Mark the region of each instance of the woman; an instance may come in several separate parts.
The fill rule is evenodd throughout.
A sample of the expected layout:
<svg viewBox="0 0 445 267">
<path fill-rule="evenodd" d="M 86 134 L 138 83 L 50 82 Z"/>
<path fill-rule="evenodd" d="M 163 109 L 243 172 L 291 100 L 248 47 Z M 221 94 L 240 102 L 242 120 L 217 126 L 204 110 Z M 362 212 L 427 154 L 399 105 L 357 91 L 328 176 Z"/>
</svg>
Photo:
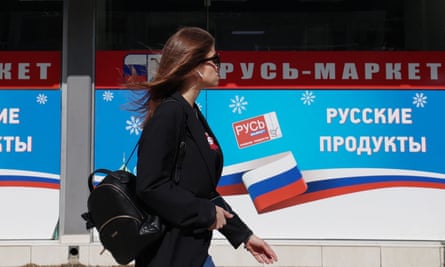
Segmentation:
<svg viewBox="0 0 445 267">
<path fill-rule="evenodd" d="M 277 256 L 267 243 L 255 235 L 221 197 L 216 190 L 223 166 L 223 155 L 217 140 L 195 102 L 202 88 L 219 85 L 219 57 L 215 50 L 215 39 L 205 30 L 195 27 L 183 27 L 168 39 L 163 49 L 157 73 L 152 81 L 141 84 L 147 90 L 142 100 L 141 110 L 146 114 L 138 151 L 137 176 L 137 194 L 151 211 L 161 216 L 167 225 L 166 235 L 157 249 L 147 249 L 136 258 L 136 267 L 154 266 L 159 267 L 199 267 L 209 263 L 208 251 L 212 237 L 212 230 L 219 230 L 235 249 L 243 243 L 245 247 L 259 262 L 268 264 L 277 261 Z M 183 140 L 181 156 L 177 156 L 180 150 L 178 144 Z M 175 167 L 178 161 L 180 167 Z"/>
</svg>

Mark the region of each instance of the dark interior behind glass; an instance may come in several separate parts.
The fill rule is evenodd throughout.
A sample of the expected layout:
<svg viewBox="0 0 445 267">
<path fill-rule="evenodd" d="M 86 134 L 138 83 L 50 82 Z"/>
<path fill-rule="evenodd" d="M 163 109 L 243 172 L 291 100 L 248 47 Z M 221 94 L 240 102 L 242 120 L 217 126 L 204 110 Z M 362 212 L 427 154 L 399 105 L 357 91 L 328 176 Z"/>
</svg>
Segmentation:
<svg viewBox="0 0 445 267">
<path fill-rule="evenodd" d="M 368 1 L 346 0 L 191 0 L 184 1 L 172 0 L 151 1 L 140 0 L 96 0 L 96 49 L 103 50 L 160 49 L 167 38 L 182 25 L 198 26 L 208 29 L 217 39 L 217 48 L 221 50 L 388 50 L 445 50 L 445 18 L 440 11 L 445 10 L 445 1 L 441 0 L 420 1 L 416 0 L 378 0 Z M 63 0 L 3 0 L 0 9 L 0 50 L 60 50 L 62 46 Z"/>
</svg>

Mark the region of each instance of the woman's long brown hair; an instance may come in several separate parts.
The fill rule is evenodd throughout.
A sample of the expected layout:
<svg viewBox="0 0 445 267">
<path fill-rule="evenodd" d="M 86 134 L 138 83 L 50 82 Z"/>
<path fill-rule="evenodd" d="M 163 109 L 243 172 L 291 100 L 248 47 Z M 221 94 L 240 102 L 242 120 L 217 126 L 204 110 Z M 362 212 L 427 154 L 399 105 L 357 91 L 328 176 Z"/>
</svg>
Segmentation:
<svg viewBox="0 0 445 267">
<path fill-rule="evenodd" d="M 213 36 L 206 31 L 198 27 L 182 27 L 168 39 L 163 48 L 161 53 L 161 57 L 157 71 L 154 77 L 151 81 L 135 83 L 129 83 L 127 87 L 137 90 L 141 89 L 146 90 L 141 98 L 136 101 L 136 110 L 144 115 L 144 126 L 152 116 L 154 111 L 163 99 L 171 95 L 182 88 L 184 82 L 189 76 L 194 74 L 193 70 L 198 66 L 211 50 L 215 43 Z"/>
</svg>

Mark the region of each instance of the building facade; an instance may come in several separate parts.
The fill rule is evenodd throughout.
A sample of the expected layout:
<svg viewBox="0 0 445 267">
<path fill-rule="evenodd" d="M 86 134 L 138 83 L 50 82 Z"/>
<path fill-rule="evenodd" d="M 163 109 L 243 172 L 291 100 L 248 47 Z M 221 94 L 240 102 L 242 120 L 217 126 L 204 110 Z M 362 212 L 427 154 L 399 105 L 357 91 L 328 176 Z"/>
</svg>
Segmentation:
<svg viewBox="0 0 445 267">
<path fill-rule="evenodd" d="M 202 93 L 198 103 L 219 137 L 225 153 L 225 174 L 218 188 L 255 230 L 275 247 L 281 260 L 275 266 L 354 267 L 443 266 L 444 215 L 437 215 L 445 196 L 445 173 L 442 152 L 445 147 L 442 137 L 445 130 L 441 118 L 445 84 L 445 19 L 441 13 L 445 6 L 442 1 L 380 0 L 365 3 L 348 0 L 279 0 L 274 2 L 259 0 L 124 1 L 120 0 L 7 0 L 0 9 L 0 169 L 1 211 L 6 217 L 0 225 L 0 266 L 20 266 L 30 263 L 43 265 L 73 263 L 109 266 L 115 264 L 108 254 L 99 254 L 102 249 L 96 235 L 87 231 L 80 214 L 85 212 L 88 195 L 87 178 L 93 169 L 100 167 L 117 168 L 126 163 L 126 157 L 141 130 L 135 115 L 122 109 L 131 94 L 123 85 L 129 68 L 139 68 L 141 79 L 150 79 L 164 41 L 179 27 L 184 25 L 204 27 L 216 37 L 216 49 L 222 55 L 221 84 Z M 243 172 L 253 171 L 264 172 L 260 167 L 266 161 L 272 172 L 282 170 L 281 160 L 298 170 L 298 175 L 285 181 L 293 186 L 291 192 L 263 201 L 260 194 L 252 191 L 246 179 L 230 180 L 230 171 L 245 163 L 261 165 Z M 223 237 L 216 233 L 211 252 L 218 266 L 259 266 L 243 249 L 233 250 Z M 280 185 L 271 182 L 264 190 L 268 194 Z"/>
</svg>

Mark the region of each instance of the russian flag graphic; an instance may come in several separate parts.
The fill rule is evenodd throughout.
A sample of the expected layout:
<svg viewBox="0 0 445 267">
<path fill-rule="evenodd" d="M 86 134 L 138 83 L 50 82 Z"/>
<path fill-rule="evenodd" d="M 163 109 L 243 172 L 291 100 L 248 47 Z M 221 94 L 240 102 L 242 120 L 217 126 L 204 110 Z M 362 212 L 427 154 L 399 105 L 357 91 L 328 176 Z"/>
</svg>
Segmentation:
<svg viewBox="0 0 445 267">
<path fill-rule="evenodd" d="M 60 189 L 60 175 L 45 173 L 28 171 L 18 170 L 0 169 L 0 187 L 20 187 L 41 188 L 56 189 Z"/>
<path fill-rule="evenodd" d="M 125 57 L 123 69 L 124 69 L 124 80 L 126 81 L 139 82 L 147 81 L 148 79 L 148 73 L 147 69 L 148 63 L 148 55 L 144 54 L 130 54 Z"/>
<path fill-rule="evenodd" d="M 307 190 L 307 186 L 291 152 L 286 152 L 251 161 L 229 166 L 224 168 L 223 175 L 218 185 L 218 190 L 220 194 L 227 195 L 241 194 L 248 193 L 250 196 L 258 213 L 262 213 L 294 205 L 295 198 Z"/>
<path fill-rule="evenodd" d="M 223 195 L 249 194 L 258 213 L 263 213 L 300 204 L 363 191 L 395 187 L 406 187 L 440 189 L 445 189 L 445 174 L 401 169 L 364 168 L 328 169 L 300 171 L 295 160 L 290 152 L 286 152 L 268 157 L 229 166 L 224 169 L 222 178 L 218 184 L 218 192 Z"/>
<path fill-rule="evenodd" d="M 236 173 L 230 174 L 226 174 L 222 176 L 218 184 L 217 191 L 222 195 L 233 195 L 246 194 L 247 192 L 246 188 L 243 183 L 242 178 L 242 176 L 244 172 L 238 172 Z"/>
</svg>

